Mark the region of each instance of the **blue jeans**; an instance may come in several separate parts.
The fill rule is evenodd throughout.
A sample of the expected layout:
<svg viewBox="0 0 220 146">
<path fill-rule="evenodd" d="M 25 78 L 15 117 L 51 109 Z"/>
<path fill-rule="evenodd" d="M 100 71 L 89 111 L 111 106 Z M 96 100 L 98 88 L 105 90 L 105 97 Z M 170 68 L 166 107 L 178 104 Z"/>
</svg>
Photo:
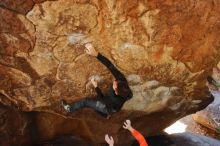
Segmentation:
<svg viewBox="0 0 220 146">
<path fill-rule="evenodd" d="M 108 107 L 107 106 L 104 102 L 97 98 L 96 99 L 86 98 L 84 99 L 83 99 L 70 105 L 70 112 L 73 112 L 79 109 L 84 108 L 91 108 L 93 109 L 103 116 L 105 116 L 109 115 L 114 112 L 117 112 L 113 109 Z"/>
</svg>

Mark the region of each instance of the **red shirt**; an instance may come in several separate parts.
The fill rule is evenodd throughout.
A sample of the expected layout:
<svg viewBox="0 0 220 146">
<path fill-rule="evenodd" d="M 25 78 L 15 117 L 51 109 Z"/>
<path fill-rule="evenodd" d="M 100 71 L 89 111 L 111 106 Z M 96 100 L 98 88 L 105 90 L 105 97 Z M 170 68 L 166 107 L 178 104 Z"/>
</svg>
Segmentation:
<svg viewBox="0 0 220 146">
<path fill-rule="evenodd" d="M 148 146 L 148 145 L 145 139 L 141 133 L 140 133 L 136 130 L 135 129 L 132 133 L 132 134 L 138 142 L 139 142 L 140 146 Z"/>
</svg>

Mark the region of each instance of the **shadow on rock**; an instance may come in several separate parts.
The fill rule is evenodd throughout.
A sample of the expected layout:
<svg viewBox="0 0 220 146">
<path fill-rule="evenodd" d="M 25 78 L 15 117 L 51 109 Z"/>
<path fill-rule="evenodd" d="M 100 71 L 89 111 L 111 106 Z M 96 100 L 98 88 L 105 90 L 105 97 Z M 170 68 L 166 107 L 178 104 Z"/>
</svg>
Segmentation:
<svg viewBox="0 0 220 146">
<path fill-rule="evenodd" d="M 91 146 L 91 143 L 84 140 L 80 138 L 73 136 L 69 136 L 69 135 L 67 136 L 62 136 L 49 141 L 40 142 L 40 143 L 33 145 L 36 146 Z"/>
</svg>

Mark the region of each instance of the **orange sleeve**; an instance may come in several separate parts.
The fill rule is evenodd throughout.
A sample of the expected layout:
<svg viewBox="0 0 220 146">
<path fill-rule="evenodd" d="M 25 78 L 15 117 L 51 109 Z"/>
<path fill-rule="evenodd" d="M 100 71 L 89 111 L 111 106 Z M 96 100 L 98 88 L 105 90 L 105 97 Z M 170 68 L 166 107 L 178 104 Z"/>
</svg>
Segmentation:
<svg viewBox="0 0 220 146">
<path fill-rule="evenodd" d="M 141 133 L 140 133 L 136 130 L 135 129 L 132 133 L 132 134 L 138 142 L 139 142 L 140 146 L 148 146 L 148 145 L 145 139 Z"/>
</svg>

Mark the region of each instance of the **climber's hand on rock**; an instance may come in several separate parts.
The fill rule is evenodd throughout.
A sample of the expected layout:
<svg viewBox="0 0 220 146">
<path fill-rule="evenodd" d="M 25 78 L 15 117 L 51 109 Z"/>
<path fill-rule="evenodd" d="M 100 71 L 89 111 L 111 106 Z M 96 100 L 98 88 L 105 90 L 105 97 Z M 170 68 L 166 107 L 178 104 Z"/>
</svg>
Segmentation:
<svg viewBox="0 0 220 146">
<path fill-rule="evenodd" d="M 91 81 L 92 85 L 96 88 L 98 85 L 97 81 L 95 81 L 95 78 L 92 78 Z"/>
<path fill-rule="evenodd" d="M 91 43 L 88 43 L 85 45 L 86 49 L 85 50 L 88 55 L 95 56 L 95 57 L 98 56 L 98 53 L 95 49 Z"/>
<path fill-rule="evenodd" d="M 105 141 L 110 145 L 108 146 L 113 146 L 114 145 L 114 141 L 113 137 L 108 135 L 107 133 L 105 136 Z"/>
</svg>

